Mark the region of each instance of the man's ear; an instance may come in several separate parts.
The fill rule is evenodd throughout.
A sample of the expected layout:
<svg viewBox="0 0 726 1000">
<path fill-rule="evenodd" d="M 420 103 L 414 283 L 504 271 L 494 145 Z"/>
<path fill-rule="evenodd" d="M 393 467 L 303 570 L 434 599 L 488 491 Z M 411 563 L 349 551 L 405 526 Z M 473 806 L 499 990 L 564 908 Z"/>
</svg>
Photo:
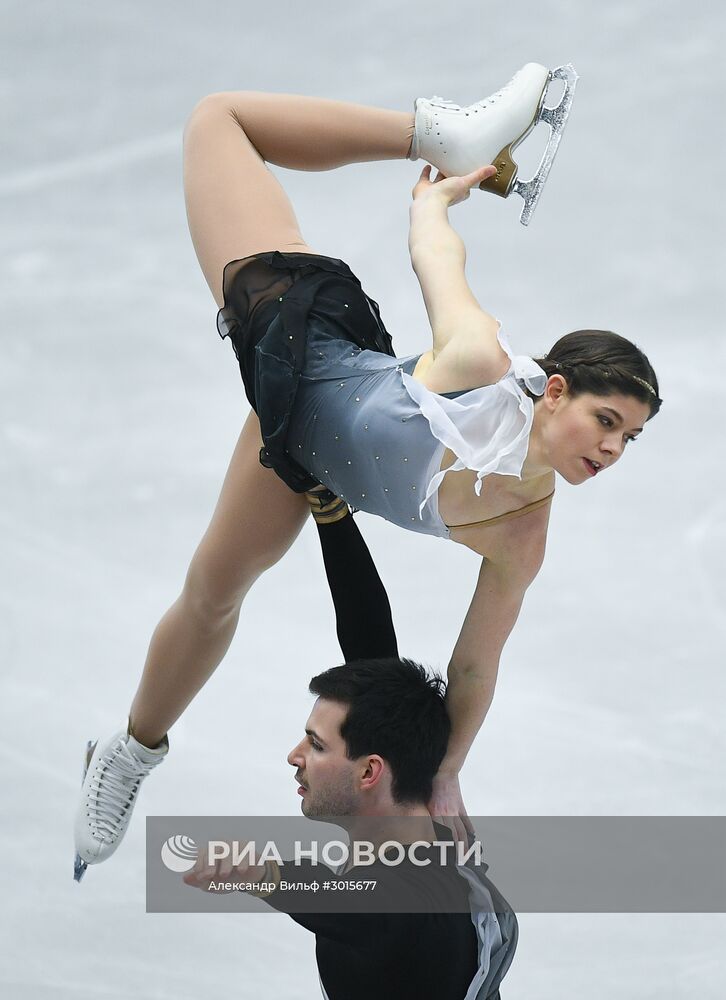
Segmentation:
<svg viewBox="0 0 726 1000">
<path fill-rule="evenodd" d="M 362 760 L 362 769 L 359 777 L 360 787 L 361 791 L 368 791 L 378 787 L 387 770 L 387 766 L 383 758 L 378 755 L 370 755 Z"/>
</svg>

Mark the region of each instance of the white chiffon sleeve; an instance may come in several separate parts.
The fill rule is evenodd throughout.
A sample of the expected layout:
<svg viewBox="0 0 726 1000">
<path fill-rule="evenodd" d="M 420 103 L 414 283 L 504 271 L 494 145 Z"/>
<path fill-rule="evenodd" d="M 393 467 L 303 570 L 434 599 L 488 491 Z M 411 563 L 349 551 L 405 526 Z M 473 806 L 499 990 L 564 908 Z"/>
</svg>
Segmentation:
<svg viewBox="0 0 726 1000">
<path fill-rule="evenodd" d="M 424 497 L 419 509 L 420 515 L 438 489 L 446 472 L 467 469 L 476 472 L 475 493 L 480 494 L 484 477 L 493 473 L 521 478 L 521 471 L 527 452 L 534 411 L 533 401 L 524 391 L 524 386 L 537 396 L 543 394 L 547 379 L 545 372 L 529 356 L 515 356 L 500 327 L 497 334 L 499 343 L 512 362 L 508 371 L 497 383 L 467 391 L 453 400 L 437 394 L 401 371 L 404 387 L 428 422 L 433 436 L 456 455 L 454 463 L 446 470 L 436 472 L 427 485 Z"/>
</svg>

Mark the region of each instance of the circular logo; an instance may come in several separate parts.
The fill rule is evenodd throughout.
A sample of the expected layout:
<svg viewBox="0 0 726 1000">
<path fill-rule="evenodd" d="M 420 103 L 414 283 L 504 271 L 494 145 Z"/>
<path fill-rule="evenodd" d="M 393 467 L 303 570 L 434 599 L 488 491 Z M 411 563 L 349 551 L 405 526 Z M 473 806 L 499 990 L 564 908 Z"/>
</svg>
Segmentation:
<svg viewBox="0 0 726 1000">
<path fill-rule="evenodd" d="M 161 847 L 161 858 L 165 866 L 170 870 L 176 873 L 183 873 L 191 870 L 195 865 L 197 858 L 197 848 L 193 838 L 181 835 L 170 837 Z"/>
</svg>

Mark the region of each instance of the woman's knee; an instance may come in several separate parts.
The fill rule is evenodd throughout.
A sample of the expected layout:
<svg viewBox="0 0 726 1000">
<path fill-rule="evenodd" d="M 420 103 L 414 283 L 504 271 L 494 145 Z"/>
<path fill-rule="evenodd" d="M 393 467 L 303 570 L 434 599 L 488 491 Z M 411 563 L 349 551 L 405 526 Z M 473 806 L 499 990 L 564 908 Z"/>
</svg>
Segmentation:
<svg viewBox="0 0 726 1000">
<path fill-rule="evenodd" d="M 201 544 L 193 558 L 186 576 L 182 596 L 190 611 L 200 620 L 213 622 L 225 619 L 238 612 L 246 594 L 259 574 L 251 572 L 249 567 L 226 564 Z"/>
<path fill-rule="evenodd" d="M 253 92 L 243 91 L 222 91 L 212 93 L 202 98 L 193 108 L 186 122 L 184 133 L 184 139 L 186 143 L 193 135 L 197 126 L 209 120 L 217 120 L 222 116 L 231 118 L 242 128 L 239 113 L 246 100 L 253 96 Z"/>
<path fill-rule="evenodd" d="M 197 102 L 187 119 L 184 131 L 184 141 L 185 145 L 193 138 L 198 126 L 210 118 L 214 118 L 224 114 L 230 114 L 231 104 L 228 99 L 229 95 L 223 92 L 208 94 Z"/>
<path fill-rule="evenodd" d="M 264 553 L 249 552 L 242 558 L 235 560 L 228 549 L 219 552 L 202 541 L 192 560 L 185 581 L 183 595 L 191 611 L 201 620 L 212 622 L 223 620 L 238 614 L 244 598 L 258 577 L 277 562 L 283 554 L 286 547 L 280 546 L 278 550 L 267 549 Z"/>
</svg>

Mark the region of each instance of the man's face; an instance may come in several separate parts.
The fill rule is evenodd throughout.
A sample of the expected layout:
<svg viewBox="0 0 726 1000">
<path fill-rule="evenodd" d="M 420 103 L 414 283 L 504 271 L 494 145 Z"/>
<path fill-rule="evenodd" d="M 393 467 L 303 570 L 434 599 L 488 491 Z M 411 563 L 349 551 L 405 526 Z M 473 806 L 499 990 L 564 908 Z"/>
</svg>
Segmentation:
<svg viewBox="0 0 726 1000">
<path fill-rule="evenodd" d="M 319 697 L 305 726 L 306 737 L 288 754 L 288 763 L 295 768 L 295 778 L 299 785 L 298 792 L 302 797 L 302 811 L 305 816 L 311 817 L 355 815 L 358 811 L 357 764 L 347 758 L 345 744 L 340 734 L 340 729 L 346 718 L 348 707 Z"/>
</svg>

